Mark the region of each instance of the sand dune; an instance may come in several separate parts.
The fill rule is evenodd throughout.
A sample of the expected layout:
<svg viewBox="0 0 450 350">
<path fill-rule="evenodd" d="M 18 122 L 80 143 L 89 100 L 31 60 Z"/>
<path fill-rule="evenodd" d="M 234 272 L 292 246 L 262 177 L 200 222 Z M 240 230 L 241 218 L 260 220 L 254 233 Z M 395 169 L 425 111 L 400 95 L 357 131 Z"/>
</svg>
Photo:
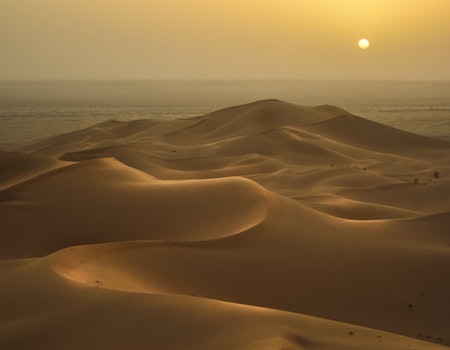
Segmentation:
<svg viewBox="0 0 450 350">
<path fill-rule="evenodd" d="M 369 121 L 333 106 L 301 107 L 273 99 L 237 106 L 194 118 L 165 121 L 104 122 L 90 128 L 24 145 L 13 152 L 1 152 L 0 201 L 0 305 L 0 348 L 85 349 L 141 349 L 443 349 L 450 346 L 450 237 L 447 232 L 450 225 L 450 142 L 415 135 Z"/>
<path fill-rule="evenodd" d="M 58 160 L 31 154 L 14 152 L 4 152 L 0 151 L 0 166 L 1 170 L 0 177 L 0 189 L 12 186 L 18 183 L 22 182 L 39 174 L 43 174 L 54 169 L 64 166 L 66 163 Z"/>
<path fill-rule="evenodd" d="M 79 163 L 42 175 L 4 191 L 1 195 L 3 199 L 0 221 L 6 232 L 1 236 L 0 255 L 11 257 L 22 257 L 48 254 L 58 249 L 73 245 L 125 240 L 155 240 L 184 241 L 212 239 L 235 234 L 250 228 L 263 220 L 267 210 L 265 190 L 254 182 L 241 177 L 230 177 L 214 179 L 158 182 L 153 178 L 132 168 L 127 167 L 115 160 L 109 158 Z M 80 233 L 80 223 L 84 227 Z"/>
<path fill-rule="evenodd" d="M 387 153 L 403 154 L 407 154 L 415 156 L 422 151 L 427 149 L 448 148 L 448 142 L 410 133 L 392 128 L 386 128 L 386 126 L 363 118 L 347 114 L 329 119 L 306 126 L 306 129 L 329 138 L 340 141 L 366 149 L 379 151 Z"/>
</svg>

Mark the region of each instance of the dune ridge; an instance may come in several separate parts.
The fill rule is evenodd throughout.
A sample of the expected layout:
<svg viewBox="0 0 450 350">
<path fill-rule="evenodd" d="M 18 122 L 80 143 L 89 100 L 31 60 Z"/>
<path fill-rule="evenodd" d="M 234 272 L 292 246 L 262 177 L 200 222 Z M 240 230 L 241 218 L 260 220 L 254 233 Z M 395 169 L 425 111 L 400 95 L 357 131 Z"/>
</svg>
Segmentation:
<svg viewBox="0 0 450 350">
<path fill-rule="evenodd" d="M 129 122 L 107 121 L 86 129 L 30 143 L 8 152 L 0 151 L 0 221 L 2 226 L 0 238 L 0 348 L 16 349 L 28 347 L 47 349 L 149 348 L 168 349 L 445 349 L 450 345 L 450 237 L 448 233 L 450 218 L 450 142 L 419 136 L 375 123 L 330 105 L 303 107 L 276 100 L 265 100 L 228 108 L 195 118 L 166 121 L 137 120 Z"/>
</svg>

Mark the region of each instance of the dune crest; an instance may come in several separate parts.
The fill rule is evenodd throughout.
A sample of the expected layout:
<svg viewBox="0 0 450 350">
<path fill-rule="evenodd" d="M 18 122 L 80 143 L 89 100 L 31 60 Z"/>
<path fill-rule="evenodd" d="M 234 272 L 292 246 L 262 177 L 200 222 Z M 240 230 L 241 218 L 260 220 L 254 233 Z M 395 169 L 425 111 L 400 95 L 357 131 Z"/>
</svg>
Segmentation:
<svg viewBox="0 0 450 350">
<path fill-rule="evenodd" d="M 169 349 L 444 349 L 450 346 L 449 316 L 450 304 L 450 244 L 448 230 L 450 223 L 450 142 L 408 133 L 355 116 L 338 107 L 326 105 L 312 107 L 298 106 L 278 100 L 264 100 L 221 110 L 189 119 L 167 120 L 107 121 L 79 131 L 40 140 L 0 154 L 0 308 L 0 348 L 13 349 L 36 347 L 50 349 L 148 348 Z"/>
</svg>

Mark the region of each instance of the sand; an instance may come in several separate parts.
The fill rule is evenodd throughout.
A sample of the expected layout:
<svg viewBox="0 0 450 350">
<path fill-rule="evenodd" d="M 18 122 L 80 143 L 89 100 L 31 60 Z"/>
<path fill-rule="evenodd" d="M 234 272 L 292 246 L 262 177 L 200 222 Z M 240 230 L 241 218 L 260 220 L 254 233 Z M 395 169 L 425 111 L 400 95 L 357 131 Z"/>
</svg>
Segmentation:
<svg viewBox="0 0 450 350">
<path fill-rule="evenodd" d="M 409 349 L 446 349 L 450 344 L 450 142 L 412 134 L 369 121 L 332 106 L 303 107 L 276 100 L 266 100 L 220 110 L 197 118 L 162 121 L 139 120 L 128 122 L 109 121 L 84 129 L 0 152 L 0 349 Z"/>
</svg>

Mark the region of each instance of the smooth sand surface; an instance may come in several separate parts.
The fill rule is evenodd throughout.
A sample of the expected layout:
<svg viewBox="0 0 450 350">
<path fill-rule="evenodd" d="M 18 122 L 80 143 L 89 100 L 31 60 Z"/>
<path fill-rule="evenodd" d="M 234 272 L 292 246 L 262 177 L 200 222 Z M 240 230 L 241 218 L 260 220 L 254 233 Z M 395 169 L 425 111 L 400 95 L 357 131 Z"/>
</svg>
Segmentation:
<svg viewBox="0 0 450 350">
<path fill-rule="evenodd" d="M 415 135 L 366 120 L 333 106 L 303 107 L 276 100 L 266 100 L 220 110 L 197 118 L 162 121 L 139 120 L 130 122 L 108 121 L 80 131 L 41 140 L 0 154 L 0 349 L 408 349 L 446 349 L 450 343 L 450 142 Z"/>
</svg>

